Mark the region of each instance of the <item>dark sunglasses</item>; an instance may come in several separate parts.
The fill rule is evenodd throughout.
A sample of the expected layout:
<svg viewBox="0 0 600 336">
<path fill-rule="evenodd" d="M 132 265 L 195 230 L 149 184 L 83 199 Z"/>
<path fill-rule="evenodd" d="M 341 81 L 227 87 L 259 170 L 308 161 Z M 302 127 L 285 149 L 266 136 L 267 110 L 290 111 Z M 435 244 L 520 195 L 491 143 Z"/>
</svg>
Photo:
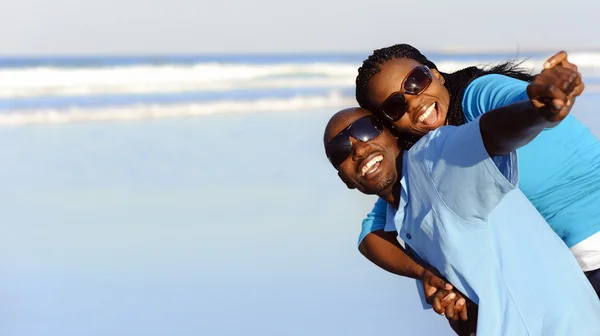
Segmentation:
<svg viewBox="0 0 600 336">
<path fill-rule="evenodd" d="M 414 95 L 418 95 L 427 89 L 432 82 L 432 75 L 430 70 L 427 66 L 421 65 L 413 69 L 404 79 L 402 85 L 403 91 L 394 92 L 382 103 L 382 114 L 388 119 L 393 122 L 399 120 L 408 111 L 408 104 L 404 96 L 405 94 Z"/>
<path fill-rule="evenodd" d="M 373 139 L 382 133 L 383 127 L 380 121 L 374 115 L 368 115 L 355 121 L 342 131 L 335 136 L 326 146 L 326 154 L 332 165 L 336 168 L 347 159 L 352 152 L 352 145 L 350 137 L 362 142 L 367 142 Z"/>
</svg>

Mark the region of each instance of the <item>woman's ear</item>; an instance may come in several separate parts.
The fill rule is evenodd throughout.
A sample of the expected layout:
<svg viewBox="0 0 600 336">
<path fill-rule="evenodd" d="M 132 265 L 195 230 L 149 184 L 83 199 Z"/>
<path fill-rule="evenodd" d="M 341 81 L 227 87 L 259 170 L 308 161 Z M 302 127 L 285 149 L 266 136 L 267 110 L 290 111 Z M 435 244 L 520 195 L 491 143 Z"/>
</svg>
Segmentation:
<svg viewBox="0 0 600 336">
<path fill-rule="evenodd" d="M 430 69 L 432 74 L 443 84 L 445 84 L 445 80 L 441 73 L 438 70 L 434 69 Z"/>
</svg>

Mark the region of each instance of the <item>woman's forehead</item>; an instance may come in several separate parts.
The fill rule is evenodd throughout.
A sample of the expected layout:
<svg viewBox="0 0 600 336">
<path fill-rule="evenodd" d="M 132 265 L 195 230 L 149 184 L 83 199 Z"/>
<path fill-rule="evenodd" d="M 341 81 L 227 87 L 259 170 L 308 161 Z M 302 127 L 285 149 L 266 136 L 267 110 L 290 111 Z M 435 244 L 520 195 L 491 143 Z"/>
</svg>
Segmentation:
<svg viewBox="0 0 600 336">
<path fill-rule="evenodd" d="M 406 58 L 399 58 L 388 61 L 381 65 L 379 74 L 383 77 L 402 77 L 402 79 L 411 71 L 418 66 L 422 64 L 412 59 Z"/>
<path fill-rule="evenodd" d="M 410 71 L 421 64 L 413 59 L 405 58 L 400 58 L 396 59 L 393 59 L 384 63 L 380 67 L 380 72 L 373 76 L 369 83 L 369 94 L 373 100 L 383 100 L 390 94 L 397 91 L 401 91 L 403 81 Z"/>
</svg>

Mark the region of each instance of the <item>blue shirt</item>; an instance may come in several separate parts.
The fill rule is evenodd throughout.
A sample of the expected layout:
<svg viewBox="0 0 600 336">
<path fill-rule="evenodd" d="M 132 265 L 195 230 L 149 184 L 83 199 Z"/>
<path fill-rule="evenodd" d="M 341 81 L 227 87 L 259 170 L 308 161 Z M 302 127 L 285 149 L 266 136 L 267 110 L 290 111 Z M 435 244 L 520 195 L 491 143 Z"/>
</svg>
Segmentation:
<svg viewBox="0 0 600 336">
<path fill-rule="evenodd" d="M 546 335 L 563 336 L 572 335 L 585 336 L 600 335 L 600 302 L 569 249 L 553 231 L 523 193 L 517 187 L 518 173 L 516 153 L 492 159 L 488 156 L 481 138 L 478 118 L 471 123 L 456 127 L 443 127 L 429 133 L 404 154 L 400 203 L 394 221 L 400 237 L 426 262 L 433 266 L 462 292 L 479 305 L 477 335 L 539 336 Z"/>
<path fill-rule="evenodd" d="M 519 156 L 520 188 L 569 248 L 600 231 L 600 171 L 600 143 L 587 127 L 571 115 L 555 127 L 544 131 L 528 145 L 518 150 Z M 529 83 L 505 76 L 492 74 L 475 79 L 466 89 L 462 103 L 466 121 L 470 122 L 484 113 L 496 108 L 527 99 L 526 88 Z M 363 222 L 359 242 L 369 233 L 384 228 L 387 204 L 379 198 L 371 212 Z"/>
</svg>

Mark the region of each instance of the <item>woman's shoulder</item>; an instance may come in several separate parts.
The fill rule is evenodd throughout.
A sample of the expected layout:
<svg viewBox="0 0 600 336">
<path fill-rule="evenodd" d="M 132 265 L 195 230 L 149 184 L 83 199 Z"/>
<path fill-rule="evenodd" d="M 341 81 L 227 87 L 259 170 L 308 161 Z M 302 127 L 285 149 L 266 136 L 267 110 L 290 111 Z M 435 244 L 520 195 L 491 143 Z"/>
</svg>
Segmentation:
<svg viewBox="0 0 600 336">
<path fill-rule="evenodd" d="M 528 99 L 526 91 L 528 82 L 508 76 L 500 74 L 486 74 L 472 81 L 467 87 L 463 95 L 462 106 L 466 122 L 472 121 L 481 115 L 491 110 L 517 102 Z"/>
<path fill-rule="evenodd" d="M 489 73 L 491 74 L 486 74 L 479 77 L 475 79 L 467 86 L 467 90 L 472 87 L 478 87 L 482 86 L 484 87 L 492 85 L 496 86 L 497 85 L 512 85 L 517 84 L 526 86 L 528 83 L 525 81 L 505 75 L 501 74 Z"/>
</svg>

